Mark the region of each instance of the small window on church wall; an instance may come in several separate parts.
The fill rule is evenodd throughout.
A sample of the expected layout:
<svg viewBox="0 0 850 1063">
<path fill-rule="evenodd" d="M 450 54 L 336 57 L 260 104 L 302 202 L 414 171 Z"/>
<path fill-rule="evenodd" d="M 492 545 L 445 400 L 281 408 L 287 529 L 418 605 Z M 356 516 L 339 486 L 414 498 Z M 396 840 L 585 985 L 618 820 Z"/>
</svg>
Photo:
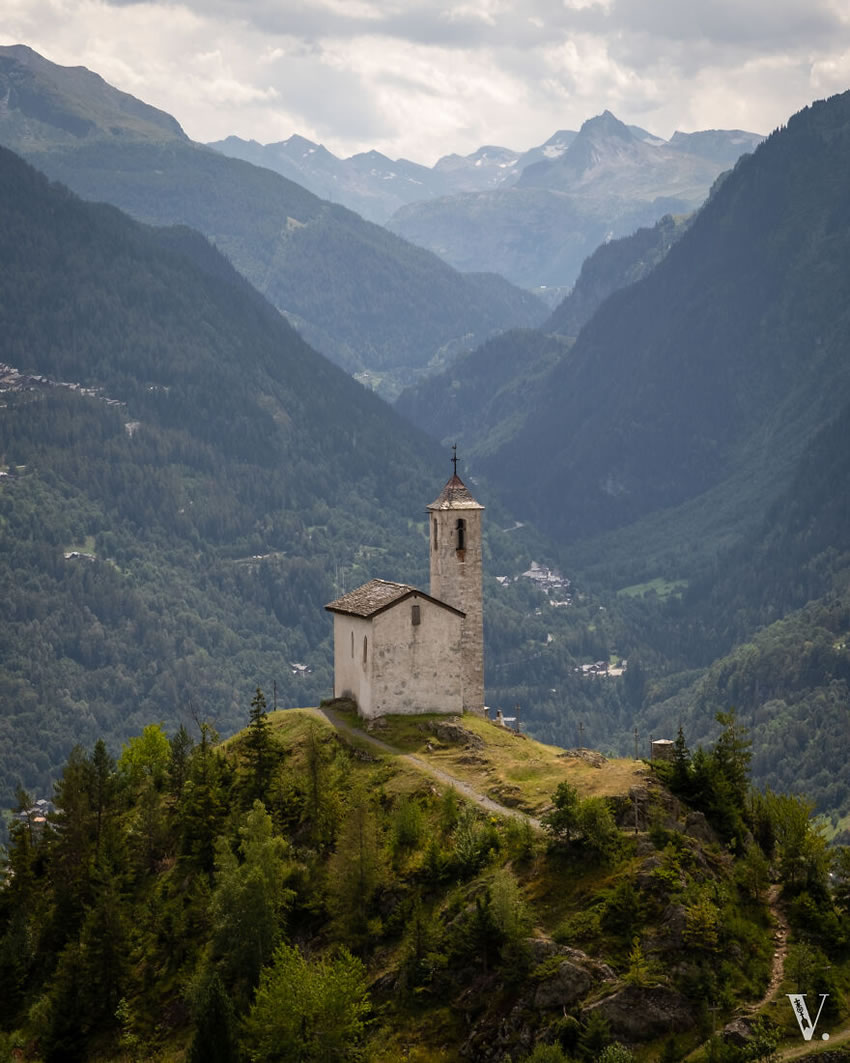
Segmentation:
<svg viewBox="0 0 850 1063">
<path fill-rule="evenodd" d="M 465 519 L 458 519 L 456 524 L 457 540 L 457 550 L 465 550 Z"/>
<path fill-rule="evenodd" d="M 368 641 L 367 636 L 364 636 L 363 641 L 363 653 L 362 658 L 364 666 L 367 662 L 368 646 Z"/>
<path fill-rule="evenodd" d="M 352 629 L 351 636 L 351 656 L 353 659 L 354 655 L 354 642 L 355 638 L 354 636 L 354 632 Z"/>
<path fill-rule="evenodd" d="M 433 550 L 436 551 L 438 547 L 438 523 L 435 517 L 433 520 Z"/>
<path fill-rule="evenodd" d="M 416 626 L 420 625 L 421 621 L 420 604 L 412 604 L 412 624 Z"/>
</svg>

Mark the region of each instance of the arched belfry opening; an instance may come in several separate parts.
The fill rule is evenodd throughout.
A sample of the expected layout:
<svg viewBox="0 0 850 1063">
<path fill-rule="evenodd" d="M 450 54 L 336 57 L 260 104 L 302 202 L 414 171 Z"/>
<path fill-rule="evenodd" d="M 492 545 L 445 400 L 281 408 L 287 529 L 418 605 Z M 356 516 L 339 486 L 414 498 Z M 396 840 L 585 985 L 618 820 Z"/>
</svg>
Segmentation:
<svg viewBox="0 0 850 1063">
<path fill-rule="evenodd" d="M 458 518 L 456 522 L 456 550 L 460 553 L 465 551 L 466 543 L 466 521 L 462 518 Z"/>
</svg>

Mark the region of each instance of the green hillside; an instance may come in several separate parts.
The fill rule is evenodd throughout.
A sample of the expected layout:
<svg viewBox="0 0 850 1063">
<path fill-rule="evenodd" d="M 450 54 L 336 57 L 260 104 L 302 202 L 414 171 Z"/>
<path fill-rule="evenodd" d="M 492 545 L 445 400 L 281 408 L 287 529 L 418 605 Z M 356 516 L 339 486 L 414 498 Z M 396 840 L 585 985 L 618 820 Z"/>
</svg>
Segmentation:
<svg viewBox="0 0 850 1063">
<path fill-rule="evenodd" d="M 767 515 L 761 527 L 723 557 L 716 570 L 693 582 L 684 595 L 667 603 L 653 619 L 644 617 L 643 630 L 649 642 L 666 656 L 671 671 L 685 670 L 676 678 L 646 690 L 645 719 L 650 729 L 662 720 L 681 720 L 694 740 L 710 738 L 715 712 L 734 704 L 755 735 L 753 773 L 762 783 L 804 794 L 837 823 L 850 811 L 850 774 L 843 740 L 850 689 L 850 601 L 847 594 L 850 556 L 850 472 L 846 452 L 850 420 L 849 407 L 840 416 L 819 432 L 804 454 L 794 479 Z"/>
<path fill-rule="evenodd" d="M 472 351 L 460 355 L 442 372 L 429 377 L 403 392 L 395 402 L 396 409 L 414 424 L 437 439 L 457 441 L 475 462 L 486 455 L 496 452 L 517 435 L 526 420 L 533 417 L 547 390 L 549 377 L 558 361 L 567 356 L 571 346 L 571 341 L 537 330 L 507 330 Z"/>
<path fill-rule="evenodd" d="M 0 85 L 8 99 L 0 118 L 0 141 L 87 199 L 113 203 L 140 220 L 157 225 L 186 224 L 204 233 L 265 296 L 289 317 L 311 344 L 351 372 L 359 372 L 391 394 L 445 352 L 474 345 L 499 329 L 539 324 L 546 312 L 542 302 L 495 276 L 464 277 L 427 251 L 415 247 L 344 208 L 322 200 L 278 174 L 220 154 L 188 140 L 174 120 L 135 100 L 136 111 L 161 115 L 163 122 L 143 122 L 129 109 L 127 98 L 81 67 L 69 72 L 21 46 L 0 48 Z"/>
<path fill-rule="evenodd" d="M 542 331 L 575 337 L 610 294 L 641 279 L 649 273 L 663 258 L 673 244 L 686 230 L 692 215 L 674 217 L 667 215 L 650 228 L 640 228 L 630 235 L 604 242 L 585 259 L 573 288 L 541 327 Z"/>
<path fill-rule="evenodd" d="M 661 779 L 644 764 L 583 761 L 481 721 L 441 717 L 385 720 L 381 741 L 419 750 L 420 760 L 378 748 L 343 709 L 266 712 L 262 692 L 254 692 L 248 729 L 221 745 L 206 723 L 168 736 L 155 724 L 129 739 L 116 763 L 101 744 L 74 750 L 63 770 L 47 822 L 26 813 L 15 819 L 0 899 L 0 1052 L 33 1061 L 213 1060 L 390 1063 L 617 1061 L 691 1058 L 739 1063 L 799 1042 L 798 1030 L 784 991 L 830 994 L 820 1027 L 838 1037 L 846 1021 L 847 851 L 832 861 L 802 802 L 748 790 L 746 738 L 732 720 L 711 752 L 692 758 L 685 748 Z M 540 786 L 549 787 L 542 831 L 521 815 L 485 813 L 432 773 L 436 766 L 478 768 L 518 781 L 520 800 Z M 743 1048 L 713 1035 L 744 1008 Z M 828 889 L 829 867 L 836 869 L 836 891 Z"/>
<path fill-rule="evenodd" d="M 576 336 L 612 293 L 635 283 L 650 272 L 687 228 L 691 216 L 676 219 L 668 215 L 651 228 L 641 228 L 629 236 L 601 244 L 584 262 L 574 286 L 539 329 L 511 329 L 475 348 L 458 355 L 447 367 L 408 387 L 396 400 L 396 408 L 412 422 L 436 438 L 460 440 L 473 459 L 497 452 L 515 438 L 527 419 L 536 417 L 538 406 L 550 388 L 549 377 L 560 360 L 566 357 Z"/>
<path fill-rule="evenodd" d="M 566 541 L 627 524 L 657 510 L 674 507 L 744 473 L 756 500 L 786 483 L 808 437 L 840 410 L 849 393 L 842 340 L 847 330 L 847 243 L 846 204 L 839 176 L 850 153 L 850 95 L 814 105 L 799 114 L 738 165 L 655 270 L 643 280 L 612 295 L 583 330 L 570 357 L 551 376 L 547 397 L 521 431 L 481 465 L 497 482 L 514 484 L 513 506 Z"/>
</svg>

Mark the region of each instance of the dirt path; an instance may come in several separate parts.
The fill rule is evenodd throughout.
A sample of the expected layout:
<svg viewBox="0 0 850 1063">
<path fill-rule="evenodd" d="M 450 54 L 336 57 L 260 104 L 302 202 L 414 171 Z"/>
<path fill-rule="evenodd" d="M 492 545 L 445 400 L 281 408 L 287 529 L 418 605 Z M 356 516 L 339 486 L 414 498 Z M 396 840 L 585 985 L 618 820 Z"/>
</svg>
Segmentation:
<svg viewBox="0 0 850 1063">
<path fill-rule="evenodd" d="M 764 995 L 760 1000 L 747 1006 L 743 1011 L 743 1015 L 753 1015 L 768 1004 L 776 996 L 784 977 L 784 968 L 788 950 L 789 927 L 783 911 L 779 904 L 780 884 L 772 884 L 768 892 L 768 905 L 776 924 L 773 934 L 774 950 L 770 982 Z M 831 1049 L 850 1040 L 850 1025 L 847 1028 L 829 1033 L 825 1041 L 822 1033 L 817 1033 L 811 1042 L 806 1042 L 802 1037 L 777 1052 L 777 1058 L 781 1060 L 790 1060 L 813 1055 L 820 1051 Z M 788 1002 L 781 997 L 779 1005 Z"/>
<path fill-rule="evenodd" d="M 540 820 L 516 809 L 509 808 L 480 793 L 463 780 L 443 770 L 432 765 L 417 755 L 404 752 L 386 742 L 359 729 L 353 727 L 333 710 L 320 708 L 309 711 L 324 719 L 339 732 L 350 739 L 364 742 L 381 752 L 390 754 L 414 766 L 419 770 L 430 775 L 444 784 L 452 787 L 465 797 L 486 811 L 527 822 L 536 829 L 543 830 Z"/>
<path fill-rule="evenodd" d="M 781 888 L 779 884 L 772 884 L 768 891 L 768 906 L 776 924 L 773 934 L 774 948 L 770 981 L 764 996 L 759 1000 L 747 1006 L 743 1012 L 744 1016 L 754 1014 L 764 1007 L 774 996 L 778 990 L 784 978 L 784 967 L 788 949 L 789 926 L 779 903 L 779 896 Z"/>
</svg>

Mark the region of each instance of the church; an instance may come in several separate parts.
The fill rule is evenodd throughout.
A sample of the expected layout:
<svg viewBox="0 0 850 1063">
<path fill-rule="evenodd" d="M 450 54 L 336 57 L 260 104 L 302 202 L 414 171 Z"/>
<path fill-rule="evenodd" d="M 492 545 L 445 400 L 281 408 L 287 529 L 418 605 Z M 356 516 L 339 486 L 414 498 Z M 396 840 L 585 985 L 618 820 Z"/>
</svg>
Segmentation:
<svg viewBox="0 0 850 1063">
<path fill-rule="evenodd" d="M 406 584 L 374 579 L 325 606 L 333 615 L 334 663 L 334 696 L 353 698 L 362 717 L 371 718 L 392 714 L 484 712 L 483 592 L 482 587 L 482 507 L 457 475 L 457 456 L 453 455 L 454 472 L 437 499 L 426 508 L 429 514 L 430 593 Z"/>
</svg>

